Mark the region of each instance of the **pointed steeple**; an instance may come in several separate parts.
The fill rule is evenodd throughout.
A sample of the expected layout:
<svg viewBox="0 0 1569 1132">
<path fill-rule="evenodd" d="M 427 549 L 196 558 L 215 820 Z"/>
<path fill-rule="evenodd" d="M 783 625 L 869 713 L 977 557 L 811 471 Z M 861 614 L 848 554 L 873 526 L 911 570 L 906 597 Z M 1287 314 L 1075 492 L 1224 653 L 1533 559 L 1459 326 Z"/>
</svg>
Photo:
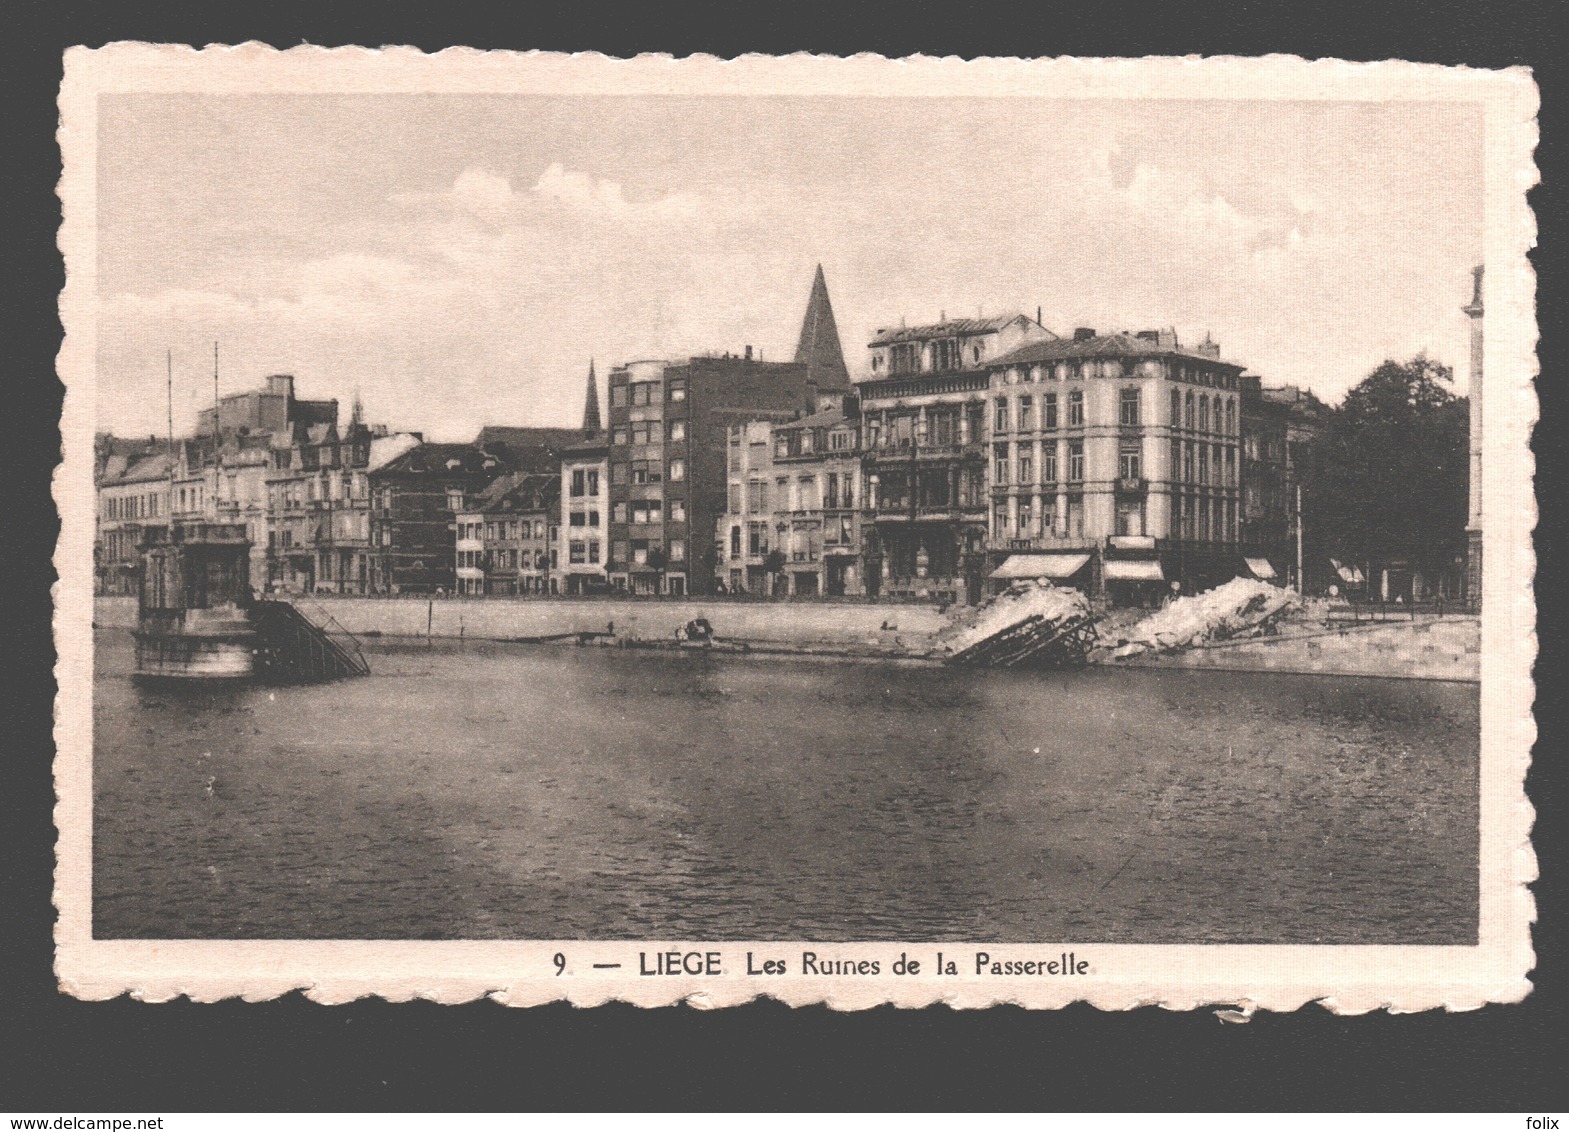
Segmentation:
<svg viewBox="0 0 1569 1132">
<path fill-rule="evenodd" d="M 364 415 L 362 399 L 360 389 L 356 386 L 353 393 L 350 422 L 351 427 L 364 424 Z"/>
<path fill-rule="evenodd" d="M 795 356 L 795 363 L 806 365 L 808 380 L 815 381 L 820 389 L 848 387 L 849 378 L 821 264 L 817 268 Z"/>
<path fill-rule="evenodd" d="M 597 391 L 597 383 L 594 364 L 592 358 L 588 375 L 582 428 L 586 437 L 598 434 L 602 429 Z"/>
</svg>

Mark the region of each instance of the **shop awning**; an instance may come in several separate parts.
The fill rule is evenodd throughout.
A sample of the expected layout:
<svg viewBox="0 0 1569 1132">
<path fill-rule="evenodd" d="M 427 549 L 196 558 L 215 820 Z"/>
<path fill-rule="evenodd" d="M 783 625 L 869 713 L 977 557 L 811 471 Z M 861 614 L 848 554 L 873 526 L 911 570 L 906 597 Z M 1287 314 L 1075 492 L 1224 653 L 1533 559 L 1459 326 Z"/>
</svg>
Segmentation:
<svg viewBox="0 0 1569 1132">
<path fill-rule="evenodd" d="M 1342 564 L 1339 560 L 1331 558 L 1330 561 L 1332 566 L 1344 582 L 1350 585 L 1362 584 L 1365 580 L 1361 569 L 1353 565 Z"/>
<path fill-rule="evenodd" d="M 1012 554 L 990 574 L 990 578 L 1006 580 L 1045 578 L 1056 580 L 1067 579 L 1084 567 L 1089 561 L 1089 554 L 1059 554 Z"/>
<path fill-rule="evenodd" d="M 1256 557 L 1245 557 L 1244 560 L 1248 568 L 1258 580 L 1272 580 L 1277 578 L 1277 574 L 1268 559 Z"/>
<path fill-rule="evenodd" d="M 1105 564 L 1104 577 L 1108 581 L 1151 582 L 1161 583 L 1167 579 L 1158 560 L 1108 560 Z"/>
</svg>

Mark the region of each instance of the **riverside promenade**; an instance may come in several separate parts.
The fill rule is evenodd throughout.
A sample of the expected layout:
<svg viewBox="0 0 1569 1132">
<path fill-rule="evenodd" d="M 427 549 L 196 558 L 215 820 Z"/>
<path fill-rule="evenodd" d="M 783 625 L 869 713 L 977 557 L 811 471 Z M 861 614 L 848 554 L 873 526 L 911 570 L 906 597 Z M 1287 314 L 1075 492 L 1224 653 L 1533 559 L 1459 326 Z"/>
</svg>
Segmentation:
<svg viewBox="0 0 1569 1132">
<path fill-rule="evenodd" d="M 711 622 L 718 640 L 763 652 L 898 659 L 923 657 L 932 651 L 934 635 L 950 622 L 947 614 L 930 605 L 816 601 L 774 602 L 709 599 L 672 600 L 537 598 L 429 599 L 316 596 L 299 599 L 308 614 L 314 606 L 329 611 L 342 627 L 362 638 L 522 641 L 572 634 L 606 634 L 626 642 L 673 642 L 678 629 L 700 616 Z M 1153 667 L 1403 678 L 1476 682 L 1480 677 L 1480 628 L 1475 617 L 1448 616 L 1366 625 L 1325 626 L 1308 618 L 1286 624 L 1279 635 L 1197 645 L 1174 653 L 1148 654 L 1133 660 L 1113 661 L 1103 651 L 1092 654 L 1092 662 L 1121 667 Z M 95 600 L 95 623 L 104 628 L 130 628 L 135 622 L 135 599 L 102 596 Z M 1105 630 L 1102 643 L 1112 643 L 1116 634 Z"/>
</svg>

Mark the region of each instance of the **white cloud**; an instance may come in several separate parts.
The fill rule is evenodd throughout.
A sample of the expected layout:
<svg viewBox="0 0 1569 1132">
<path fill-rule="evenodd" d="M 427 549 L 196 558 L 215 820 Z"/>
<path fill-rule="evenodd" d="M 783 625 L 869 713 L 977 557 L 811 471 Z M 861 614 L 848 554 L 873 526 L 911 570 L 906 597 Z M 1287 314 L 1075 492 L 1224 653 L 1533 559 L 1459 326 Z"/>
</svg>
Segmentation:
<svg viewBox="0 0 1569 1132">
<path fill-rule="evenodd" d="M 407 206 L 438 205 L 494 224 L 534 220 L 553 209 L 565 209 L 581 217 L 621 221 L 687 221 L 696 218 L 701 204 L 697 193 L 674 192 L 642 201 L 628 201 L 620 183 L 569 169 L 559 162 L 548 165 L 531 188 L 522 192 L 515 191 L 509 178 L 475 166 L 464 168 L 448 191 L 392 194 L 392 202 Z"/>
</svg>

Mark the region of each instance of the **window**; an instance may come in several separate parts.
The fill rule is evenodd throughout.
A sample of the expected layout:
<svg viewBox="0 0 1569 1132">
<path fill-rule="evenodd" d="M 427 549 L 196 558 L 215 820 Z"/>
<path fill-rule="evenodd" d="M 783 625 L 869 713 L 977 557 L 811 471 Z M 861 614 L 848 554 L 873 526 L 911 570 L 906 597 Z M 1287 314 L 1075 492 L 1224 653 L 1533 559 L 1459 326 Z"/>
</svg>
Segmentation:
<svg viewBox="0 0 1569 1132">
<path fill-rule="evenodd" d="M 1067 424 L 1071 427 L 1082 426 L 1084 422 L 1084 395 L 1082 390 L 1074 390 L 1069 393 L 1069 419 Z"/>
<path fill-rule="evenodd" d="M 754 513 L 760 513 L 767 510 L 767 485 L 765 481 L 757 480 L 748 481 L 747 490 L 747 511 Z"/>
<path fill-rule="evenodd" d="M 580 469 L 572 470 L 571 479 L 570 494 L 575 497 L 580 497 L 585 494 L 586 478 L 585 470 Z"/>
<path fill-rule="evenodd" d="M 1054 484 L 1057 480 L 1057 458 L 1055 445 L 1047 445 L 1042 451 L 1042 466 L 1041 470 L 1042 482 L 1046 484 Z"/>
<path fill-rule="evenodd" d="M 630 427 L 630 440 L 633 445 L 645 445 L 651 442 L 651 423 L 647 421 L 634 421 Z"/>
<path fill-rule="evenodd" d="M 740 558 L 742 537 L 740 525 L 732 525 L 730 532 L 730 558 Z"/>
<path fill-rule="evenodd" d="M 629 543 L 625 540 L 618 540 L 612 543 L 612 561 L 623 565 L 627 563 L 629 558 Z"/>
<path fill-rule="evenodd" d="M 667 423 L 667 439 L 674 442 L 684 441 L 686 437 L 686 421 L 677 419 Z"/>
<path fill-rule="evenodd" d="M 1181 391 L 1173 387 L 1170 392 L 1170 425 L 1174 428 L 1181 425 L 1182 396 Z"/>
<path fill-rule="evenodd" d="M 1007 399 L 999 399 L 996 403 L 994 421 L 994 432 L 1001 433 L 1008 431 L 1009 425 L 1009 408 Z"/>
<path fill-rule="evenodd" d="M 682 378 L 671 378 L 668 383 L 668 399 L 672 402 L 683 402 L 686 398 L 686 380 Z"/>
<path fill-rule="evenodd" d="M 797 503 L 796 510 L 804 511 L 815 510 L 819 508 L 817 481 L 815 476 L 801 476 L 798 481 Z"/>
<path fill-rule="evenodd" d="M 673 482 L 680 482 L 684 481 L 685 475 L 685 463 L 684 459 L 678 458 L 670 461 L 669 468 L 669 479 Z"/>
<path fill-rule="evenodd" d="M 598 564 L 600 561 L 600 549 L 601 545 L 598 540 L 589 540 L 587 545 L 588 553 L 588 564 Z"/>
<path fill-rule="evenodd" d="M 1008 470 L 1009 456 L 1009 450 L 1007 444 L 995 446 L 994 458 L 995 466 L 995 484 L 1004 485 L 1009 482 Z"/>
<path fill-rule="evenodd" d="M 622 426 L 617 426 L 611 430 L 611 444 L 615 446 L 623 446 L 629 443 L 629 433 L 627 428 Z"/>
<path fill-rule="evenodd" d="M 1144 501 L 1140 499 L 1122 499 L 1117 502 L 1115 519 L 1116 525 L 1116 533 L 1121 536 L 1140 536 L 1144 534 Z"/>
<path fill-rule="evenodd" d="M 1030 456 L 1021 454 L 1018 459 L 1018 482 L 1022 484 L 1030 484 L 1034 482 L 1033 475 L 1033 462 Z"/>
<path fill-rule="evenodd" d="M 579 510 L 571 512 L 569 518 L 569 525 L 574 528 L 586 526 L 586 512 Z"/>
<path fill-rule="evenodd" d="M 728 513 L 737 514 L 741 512 L 741 505 L 742 497 L 740 484 L 732 482 L 728 487 Z"/>
<path fill-rule="evenodd" d="M 1081 482 L 1085 479 L 1084 446 L 1082 442 L 1074 442 L 1069 445 L 1068 470 L 1068 481 L 1073 482 Z"/>
<path fill-rule="evenodd" d="M 1195 467 L 1194 446 L 1192 442 L 1184 444 L 1183 455 L 1183 480 L 1190 484 L 1195 482 Z"/>
<path fill-rule="evenodd" d="M 1224 483 L 1229 486 L 1235 486 L 1237 482 L 1236 477 L 1236 449 L 1228 446 L 1225 451 L 1225 461 L 1226 469 Z"/>
<path fill-rule="evenodd" d="M 1131 480 L 1139 480 L 1142 474 L 1141 447 L 1136 444 L 1122 445 L 1119 454 L 1119 476 L 1124 479 Z"/>
<path fill-rule="evenodd" d="M 658 462 L 644 461 L 634 461 L 631 467 L 631 483 L 637 485 L 657 484 L 661 482 L 661 466 Z"/>
<path fill-rule="evenodd" d="M 446 492 L 446 501 L 447 509 L 454 512 L 463 510 L 464 495 L 461 488 L 448 488 Z"/>
<path fill-rule="evenodd" d="M 1141 401 L 1140 390 L 1136 387 L 1128 387 L 1121 390 L 1119 408 L 1119 423 L 1124 426 L 1137 426 L 1140 422 L 1140 415 Z"/>
<path fill-rule="evenodd" d="M 828 472 L 826 486 L 826 495 L 824 501 L 825 508 L 834 509 L 838 507 L 839 489 L 839 475 L 835 472 Z"/>
<path fill-rule="evenodd" d="M 600 512 L 596 509 L 588 511 L 588 526 L 596 528 L 600 526 Z"/>
<path fill-rule="evenodd" d="M 657 500 L 640 500 L 631 502 L 631 522 L 635 524 L 650 523 L 660 523 L 662 519 L 662 501 Z"/>
<path fill-rule="evenodd" d="M 1000 537 L 1006 535 L 1008 531 L 1008 512 L 1005 503 L 997 503 L 994 508 L 994 532 Z"/>
<path fill-rule="evenodd" d="M 569 564 L 585 564 L 587 560 L 587 543 L 583 540 L 570 540 L 569 545 Z"/>
<path fill-rule="evenodd" d="M 685 540 L 681 539 L 671 539 L 668 544 L 667 551 L 668 559 L 672 562 L 685 562 Z"/>
<path fill-rule="evenodd" d="M 1195 401 L 1194 394 L 1189 390 L 1186 395 L 1185 404 L 1185 427 L 1190 430 L 1195 429 Z"/>
<path fill-rule="evenodd" d="M 680 499 L 673 499 L 668 501 L 668 517 L 671 522 L 685 523 L 687 519 L 684 500 Z"/>
<path fill-rule="evenodd" d="M 1199 402 L 1199 427 L 1201 431 L 1208 431 L 1210 428 L 1210 404 L 1208 395 L 1201 395 Z"/>
<path fill-rule="evenodd" d="M 1034 425 L 1033 399 L 1028 396 L 1019 398 L 1017 419 L 1019 430 L 1024 431 L 1033 429 Z"/>
<path fill-rule="evenodd" d="M 748 556 L 759 556 L 767 553 L 767 524 L 760 522 L 753 522 L 748 524 Z"/>
<path fill-rule="evenodd" d="M 590 496 L 597 496 L 600 492 L 600 474 L 598 469 L 591 469 L 587 471 L 586 494 Z"/>
<path fill-rule="evenodd" d="M 609 402 L 611 408 L 624 408 L 627 404 L 627 386 L 623 385 L 612 385 L 609 391 Z"/>
<path fill-rule="evenodd" d="M 1017 514 L 1017 529 L 1020 536 L 1029 536 L 1033 534 L 1033 512 L 1031 502 L 1025 499 L 1020 499 Z"/>
<path fill-rule="evenodd" d="M 1042 426 L 1046 429 L 1056 429 L 1058 425 L 1058 395 L 1054 392 L 1043 395 L 1043 415 Z"/>
<path fill-rule="evenodd" d="M 1235 400 L 1228 399 L 1226 403 L 1226 418 L 1225 431 L 1229 434 L 1235 434 L 1236 430 L 1236 404 Z"/>
</svg>

